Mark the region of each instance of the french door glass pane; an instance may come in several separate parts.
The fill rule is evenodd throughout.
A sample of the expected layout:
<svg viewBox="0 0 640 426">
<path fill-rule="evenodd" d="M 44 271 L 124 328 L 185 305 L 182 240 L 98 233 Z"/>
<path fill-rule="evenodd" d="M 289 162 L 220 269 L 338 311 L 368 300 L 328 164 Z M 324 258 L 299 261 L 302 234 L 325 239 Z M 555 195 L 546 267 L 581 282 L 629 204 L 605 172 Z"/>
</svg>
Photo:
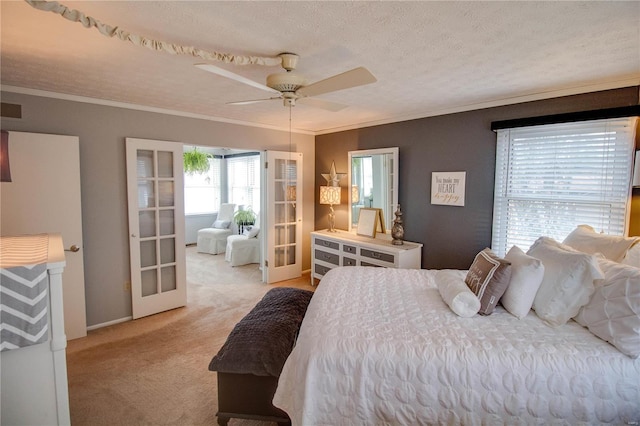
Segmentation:
<svg viewBox="0 0 640 426">
<path fill-rule="evenodd" d="M 137 168 L 137 176 L 140 178 L 145 178 L 154 177 L 154 170 L 153 151 L 149 150 L 137 150 L 137 160 L 136 164 Z"/>
<path fill-rule="evenodd" d="M 175 233 L 174 226 L 174 210 L 159 210 L 160 234 L 161 236 L 168 235 L 172 235 Z"/>
<path fill-rule="evenodd" d="M 295 244 L 296 242 L 296 225 L 288 225 L 287 228 L 287 243 L 290 244 Z"/>
<path fill-rule="evenodd" d="M 286 258 L 285 257 L 285 247 L 276 247 L 274 251 L 275 266 L 278 267 L 284 266 Z"/>
<path fill-rule="evenodd" d="M 288 246 L 287 249 L 287 258 L 286 256 L 287 265 L 292 265 L 296 263 L 296 252 L 295 245 L 291 246 Z"/>
<path fill-rule="evenodd" d="M 174 177 L 173 168 L 173 153 L 166 151 L 157 151 L 158 159 L 158 177 L 165 178 L 170 178 Z"/>
<path fill-rule="evenodd" d="M 151 240 L 147 241 L 140 241 L 140 259 L 141 267 L 143 268 L 156 265 L 156 247 L 155 240 Z"/>
<path fill-rule="evenodd" d="M 155 207 L 155 186 L 153 181 L 138 181 L 138 207 L 142 209 L 143 208 L 148 208 Z"/>
<path fill-rule="evenodd" d="M 174 181 L 160 181 L 159 184 L 159 207 L 167 207 L 174 206 Z"/>
<path fill-rule="evenodd" d="M 169 291 L 176 290 L 176 275 L 175 266 L 161 267 L 161 292 L 165 292 Z"/>
<path fill-rule="evenodd" d="M 146 210 L 147 211 L 139 211 L 139 217 L 140 237 L 145 238 L 152 237 L 156 235 L 156 231 L 155 212 Z"/>
<path fill-rule="evenodd" d="M 160 259 L 160 263 L 163 264 L 171 263 L 175 262 L 175 239 L 171 238 L 165 238 L 160 240 L 160 250 L 161 254 Z"/>
<path fill-rule="evenodd" d="M 275 228 L 274 233 L 275 241 L 275 245 L 278 246 L 286 244 L 286 236 L 285 232 L 286 232 L 284 227 L 280 225 L 276 225 Z"/>
<path fill-rule="evenodd" d="M 157 294 L 157 269 L 150 269 L 152 270 L 141 271 L 141 292 L 143 297 L 152 295 Z"/>
</svg>

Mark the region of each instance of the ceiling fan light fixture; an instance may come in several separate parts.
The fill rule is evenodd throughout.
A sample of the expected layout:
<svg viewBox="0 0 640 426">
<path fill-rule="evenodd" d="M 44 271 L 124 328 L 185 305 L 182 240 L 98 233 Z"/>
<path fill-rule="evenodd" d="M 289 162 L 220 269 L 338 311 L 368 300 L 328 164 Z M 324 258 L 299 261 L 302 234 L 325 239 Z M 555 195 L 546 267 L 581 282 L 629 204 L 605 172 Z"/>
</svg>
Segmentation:
<svg viewBox="0 0 640 426">
<path fill-rule="evenodd" d="M 301 87 L 306 86 L 306 79 L 302 75 L 292 72 L 288 72 L 284 73 L 278 73 L 269 75 L 266 82 L 267 86 L 280 92 L 295 92 Z"/>
</svg>

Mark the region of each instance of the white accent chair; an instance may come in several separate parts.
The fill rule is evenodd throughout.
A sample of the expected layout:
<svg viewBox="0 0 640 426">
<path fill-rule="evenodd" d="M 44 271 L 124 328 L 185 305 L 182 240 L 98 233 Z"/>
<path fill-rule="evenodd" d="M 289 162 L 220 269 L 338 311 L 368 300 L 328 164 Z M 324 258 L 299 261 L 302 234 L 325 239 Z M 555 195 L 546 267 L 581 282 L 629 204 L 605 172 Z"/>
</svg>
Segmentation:
<svg viewBox="0 0 640 426">
<path fill-rule="evenodd" d="M 233 220 L 235 208 L 235 204 L 228 204 L 226 203 L 221 205 L 216 219 L 210 228 L 205 228 L 198 230 L 197 237 L 197 252 L 203 253 L 214 254 L 224 253 L 227 245 L 227 238 L 233 234 Z"/>
<path fill-rule="evenodd" d="M 232 267 L 245 265 L 252 263 L 260 263 L 260 247 L 259 228 L 256 226 L 246 226 L 242 235 L 232 235 L 227 238 L 227 243 L 225 259 Z"/>
</svg>

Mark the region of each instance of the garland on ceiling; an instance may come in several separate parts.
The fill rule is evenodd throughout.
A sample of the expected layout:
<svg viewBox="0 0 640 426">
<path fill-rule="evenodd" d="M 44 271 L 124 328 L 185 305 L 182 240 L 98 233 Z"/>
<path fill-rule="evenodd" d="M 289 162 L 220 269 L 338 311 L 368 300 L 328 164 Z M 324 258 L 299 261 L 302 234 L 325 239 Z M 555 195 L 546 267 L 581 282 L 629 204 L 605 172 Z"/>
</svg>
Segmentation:
<svg viewBox="0 0 640 426">
<path fill-rule="evenodd" d="M 187 55 L 201 58 L 205 60 L 222 62 L 237 65 L 253 65 L 276 66 L 281 64 L 281 57 L 266 57 L 237 55 L 226 53 L 214 52 L 210 52 L 191 46 L 184 46 L 155 40 L 139 35 L 131 33 L 120 28 L 105 24 L 90 16 L 87 16 L 83 13 L 77 10 L 69 8 L 55 1 L 37 0 L 25 0 L 26 3 L 39 10 L 56 13 L 71 21 L 80 23 L 86 28 L 94 27 L 102 34 L 111 38 L 116 37 L 123 41 L 129 42 L 137 46 L 145 47 L 152 50 L 175 54 Z"/>
</svg>

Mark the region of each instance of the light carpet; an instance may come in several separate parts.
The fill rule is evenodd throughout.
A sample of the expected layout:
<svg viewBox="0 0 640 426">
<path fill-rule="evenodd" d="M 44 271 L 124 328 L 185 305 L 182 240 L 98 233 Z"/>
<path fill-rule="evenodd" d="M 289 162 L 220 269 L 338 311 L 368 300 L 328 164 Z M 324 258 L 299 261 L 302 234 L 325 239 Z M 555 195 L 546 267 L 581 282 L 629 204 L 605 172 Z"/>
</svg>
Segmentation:
<svg viewBox="0 0 640 426">
<path fill-rule="evenodd" d="M 261 272 L 256 264 L 231 268 L 224 260 L 224 255 L 212 255 L 197 253 L 194 247 L 187 247 L 188 303 L 186 307 L 92 331 L 86 337 L 68 342 L 67 357 L 71 419 L 73 425 L 216 425 L 217 386 L 215 373 L 208 371 L 208 363 L 223 344 L 234 325 L 248 313 L 271 287 L 288 286 L 312 290 L 308 274 L 298 279 L 268 285 L 261 283 Z M 231 419 L 230 425 L 263 426 L 271 423 L 245 420 Z"/>
</svg>

